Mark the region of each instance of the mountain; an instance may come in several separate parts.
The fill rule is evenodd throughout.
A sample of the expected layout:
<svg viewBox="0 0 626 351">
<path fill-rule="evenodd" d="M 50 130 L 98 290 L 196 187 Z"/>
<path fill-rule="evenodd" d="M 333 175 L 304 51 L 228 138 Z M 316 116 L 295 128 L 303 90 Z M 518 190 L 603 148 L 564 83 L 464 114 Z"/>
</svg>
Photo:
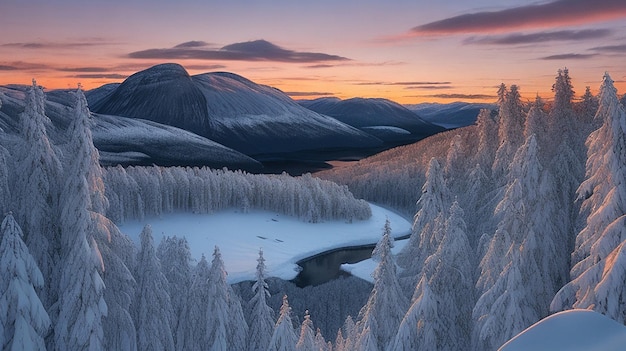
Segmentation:
<svg viewBox="0 0 626 351">
<path fill-rule="evenodd" d="M 382 142 L 373 136 L 330 117 L 314 112 L 299 105 L 286 95 L 277 89 L 257 84 L 240 76 L 230 73 L 208 73 L 191 76 L 179 64 L 161 64 L 134 74 L 117 87 L 106 87 L 107 92 L 94 92 L 89 98 L 90 107 L 97 113 L 144 119 L 181 128 L 212 140 L 260 160 L 281 157 L 285 154 L 303 152 L 317 152 L 336 149 L 367 149 L 380 147 Z"/>
<path fill-rule="evenodd" d="M 317 99 L 297 101 L 300 105 L 319 113 L 333 117 L 342 122 L 372 134 L 389 143 L 405 143 L 419 140 L 444 130 L 443 128 L 423 120 L 420 116 L 401 105 L 389 100 L 380 98 L 354 98 L 343 100 L 336 98 L 321 98 Z"/>
<path fill-rule="evenodd" d="M 479 103 L 454 102 L 449 104 L 431 103 L 426 103 L 410 105 L 405 105 L 406 108 L 418 114 L 424 119 L 434 124 L 442 126 L 449 129 L 467 126 L 475 123 L 477 116 L 481 109 L 497 110 L 497 104 Z"/>
<path fill-rule="evenodd" d="M 104 165 L 152 165 L 150 164 L 193 166 L 205 165 L 219 168 L 224 167 L 254 171 L 261 169 L 262 165 L 252 158 L 212 141 L 181 129 L 149 121 L 109 115 L 93 114 L 94 124 L 92 128 L 94 144 L 100 152 L 100 162 Z M 46 114 L 53 124 L 48 129 L 49 137 L 57 144 L 66 143 L 64 131 L 69 124 L 70 112 L 75 99 L 69 90 L 55 90 L 46 93 Z M 5 133 L 17 134 L 19 126 L 19 114 L 23 111 L 25 94 L 29 87 L 15 85 L 0 87 L 3 102 L 0 112 L 0 126 Z M 99 88 L 102 93 L 105 88 Z"/>
</svg>

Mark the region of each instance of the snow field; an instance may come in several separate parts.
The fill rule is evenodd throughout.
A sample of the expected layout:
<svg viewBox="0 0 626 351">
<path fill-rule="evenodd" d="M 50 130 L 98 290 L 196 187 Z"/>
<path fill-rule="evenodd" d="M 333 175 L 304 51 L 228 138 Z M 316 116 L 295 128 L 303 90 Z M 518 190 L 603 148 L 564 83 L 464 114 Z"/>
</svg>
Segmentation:
<svg viewBox="0 0 626 351">
<path fill-rule="evenodd" d="M 185 237 L 188 241 L 192 256 L 197 261 L 204 254 L 209 261 L 215 245 L 220 248 L 228 275 L 227 280 L 231 284 L 247 280 L 254 280 L 259 248 L 263 249 L 267 267 L 267 276 L 289 280 L 295 278 L 299 268 L 295 262 L 325 251 L 341 247 L 376 243 L 381 238 L 385 220 L 389 219 L 394 237 L 406 235 L 411 231 L 411 223 L 399 215 L 370 203 L 372 214 L 371 219 L 349 223 L 345 221 L 328 221 L 320 223 L 307 223 L 296 218 L 267 211 L 253 210 L 246 213 L 233 209 L 207 214 L 178 213 L 136 220 L 130 220 L 119 226 L 120 230 L 131 238 L 135 243 L 139 244 L 139 235 L 146 224 L 151 224 L 155 243 L 159 243 L 163 237 L 170 236 Z"/>
</svg>

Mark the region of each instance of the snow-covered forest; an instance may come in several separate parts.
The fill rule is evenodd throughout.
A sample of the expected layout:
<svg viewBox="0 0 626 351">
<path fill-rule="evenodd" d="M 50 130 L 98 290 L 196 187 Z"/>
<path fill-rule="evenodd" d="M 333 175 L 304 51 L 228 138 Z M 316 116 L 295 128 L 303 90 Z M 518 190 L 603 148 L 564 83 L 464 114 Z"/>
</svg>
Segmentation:
<svg viewBox="0 0 626 351">
<path fill-rule="evenodd" d="M 411 145 L 396 148 L 346 167 L 302 177 L 259 175 L 203 168 L 127 167 L 100 168 L 90 129 L 91 115 L 80 86 L 67 126 L 54 126 L 46 116 L 44 90 L 33 82 L 20 117 L 20 135 L 0 133 L 0 209 L 7 214 L 0 228 L 0 268 L 4 273 L 0 282 L 0 347 L 4 350 L 398 350 L 494 350 L 527 327 L 554 312 L 574 308 L 592 309 L 626 324 L 626 134 L 626 112 L 610 77 L 606 73 L 597 98 L 588 90 L 576 100 L 568 70 L 559 70 L 553 87 L 554 99 L 522 102 L 518 85 L 499 86 L 497 111 L 482 110 L 475 126 L 445 132 Z M 300 299 L 304 294 L 279 291 L 268 278 L 262 250 L 259 254 L 255 281 L 231 286 L 226 281 L 226 270 L 219 248 L 197 262 L 192 262 L 186 239 L 172 237 L 155 244 L 150 225 L 143 228 L 139 248 L 117 229 L 116 223 L 176 211 L 207 213 L 230 207 L 267 209 L 313 222 L 331 219 L 359 220 L 370 216 L 368 204 L 352 196 L 383 204 L 414 217 L 412 236 L 398 256 L 390 253 L 394 243 L 388 223 L 381 231 L 382 237 L 371 255 L 379 263 L 373 274 L 374 286 L 353 284 L 355 300 L 369 295 L 358 312 L 340 321 L 306 312 L 293 314 L 294 305 L 320 312 L 326 300 L 344 290 L 336 306 L 345 312 L 358 310 L 342 282 L 327 285 L 327 295 L 317 292 L 309 308 Z M 48 133 L 66 133 L 65 143 L 56 145 L 49 140 Z"/>
</svg>

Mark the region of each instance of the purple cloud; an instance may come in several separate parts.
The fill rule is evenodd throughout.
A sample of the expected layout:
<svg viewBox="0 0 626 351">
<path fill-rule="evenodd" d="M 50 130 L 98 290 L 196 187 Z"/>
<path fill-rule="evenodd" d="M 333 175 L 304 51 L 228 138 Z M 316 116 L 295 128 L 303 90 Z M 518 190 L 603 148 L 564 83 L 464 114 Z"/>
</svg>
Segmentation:
<svg viewBox="0 0 626 351">
<path fill-rule="evenodd" d="M 486 11 L 461 15 L 420 25 L 412 28 L 408 35 L 422 35 L 493 32 L 497 31 L 504 32 L 522 28 L 541 28 L 580 24 L 591 23 L 626 17 L 626 0 L 557 0 L 550 2 L 523 6 L 490 12 Z"/>
<path fill-rule="evenodd" d="M 494 36 L 474 37 L 464 40 L 464 44 L 477 44 L 500 45 L 511 45 L 530 44 L 554 41 L 578 41 L 604 38 L 612 34 L 612 31 L 607 29 L 588 29 L 586 30 L 569 30 L 542 32 L 527 34 L 522 34 L 518 33 L 502 36 Z"/>
<path fill-rule="evenodd" d="M 560 54 L 548 56 L 540 58 L 542 60 L 582 60 L 592 58 L 598 54 L 584 54 L 568 53 L 566 54 Z"/>
<path fill-rule="evenodd" d="M 298 63 L 310 63 L 330 61 L 348 61 L 349 59 L 341 56 L 312 52 L 302 52 L 285 49 L 269 42 L 264 40 L 255 40 L 227 45 L 219 49 L 200 48 L 196 46 L 189 47 L 189 42 L 181 44 L 184 47 L 175 47 L 167 49 L 151 49 L 134 52 L 127 55 L 131 58 L 148 59 L 192 59 L 213 60 L 236 61 L 264 61 Z"/>
</svg>

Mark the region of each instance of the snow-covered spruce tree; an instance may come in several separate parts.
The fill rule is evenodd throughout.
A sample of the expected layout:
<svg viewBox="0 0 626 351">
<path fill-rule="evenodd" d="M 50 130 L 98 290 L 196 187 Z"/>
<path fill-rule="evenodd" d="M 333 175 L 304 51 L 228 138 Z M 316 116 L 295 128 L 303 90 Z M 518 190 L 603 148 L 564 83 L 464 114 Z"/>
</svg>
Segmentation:
<svg viewBox="0 0 626 351">
<path fill-rule="evenodd" d="M 437 297 L 433 296 L 426 277 L 423 274 L 416 287 L 415 294 L 416 298 L 411 305 L 401 322 L 392 344 L 390 350 L 397 351 L 445 350 L 439 347 L 438 340 L 437 331 L 444 328 L 439 317 Z"/>
<path fill-rule="evenodd" d="M 222 350 L 239 350 L 246 346 L 245 335 L 238 335 L 238 333 L 247 333 L 247 326 L 242 313 L 235 315 L 232 314 L 233 308 L 232 303 L 239 303 L 232 300 L 237 298 L 232 295 L 232 290 L 226 280 L 226 272 L 219 248 L 216 246 L 213 254 L 213 258 L 209 272 L 208 283 L 208 305 L 206 310 L 207 318 L 207 331 L 209 344 L 204 346 L 209 350 L 215 351 Z M 238 341 L 234 345 L 232 341 Z"/>
<path fill-rule="evenodd" d="M 266 267 L 262 249 L 260 249 L 256 272 L 256 281 L 252 288 L 254 292 L 254 296 L 249 302 L 251 313 L 249 321 L 249 334 L 248 338 L 250 351 L 263 351 L 267 349 L 274 327 L 274 312 L 271 307 L 267 305 L 267 300 L 270 296 L 269 289 L 265 279 L 265 274 Z"/>
<path fill-rule="evenodd" d="M 332 349 L 332 345 L 331 341 L 327 342 L 323 336 L 320 329 L 318 327 L 315 335 L 314 346 L 313 350 L 318 351 L 331 351 Z"/>
<path fill-rule="evenodd" d="M 44 280 L 35 260 L 30 254 L 22 239 L 23 233 L 10 212 L 2 222 L 0 229 L 0 270 L 2 274 L 0 281 L 0 350 L 31 350 L 35 351 L 46 350 L 44 339 L 50 327 L 50 319 L 35 290 L 43 286 Z"/>
<path fill-rule="evenodd" d="M 315 351 L 315 336 L 313 328 L 313 323 L 310 317 L 308 310 L 305 313 L 304 319 L 301 326 L 300 331 L 300 336 L 296 345 L 296 351 Z"/>
<path fill-rule="evenodd" d="M 170 237 L 169 236 L 162 239 L 157 249 L 156 253 L 161 265 L 161 269 L 169 284 L 168 290 L 174 314 L 171 327 L 173 331 L 178 330 L 179 319 L 183 318 L 182 312 L 185 302 L 187 293 L 191 285 L 192 274 L 191 269 L 191 262 L 192 260 L 189 246 L 186 238 Z M 174 342 L 178 345 L 176 333 L 174 333 Z"/>
<path fill-rule="evenodd" d="M 588 214 L 586 224 L 576 237 L 576 246 L 572 256 L 572 268 L 570 272 L 571 281 L 558 292 L 551 305 L 552 310 L 571 308 L 591 308 L 620 322 L 626 322 L 625 281 L 626 262 L 623 243 L 626 239 L 626 191 L 626 157 L 624 153 L 626 149 L 626 112 L 619 102 L 616 89 L 609 75 L 605 74 L 599 95 L 600 105 L 594 118 L 603 120 L 602 126 L 591 134 L 587 140 L 588 156 L 586 167 L 586 179 L 578 188 L 578 197 L 583 200 L 580 214 Z"/>
<path fill-rule="evenodd" d="M 103 257 L 95 239 L 97 227 L 89 210 L 92 206 L 88 180 L 92 158 L 93 145 L 89 125 L 88 115 L 82 112 L 80 97 L 82 93 L 79 88 L 77 93 L 78 99 L 69 128 L 70 141 L 67 146 L 67 154 L 73 156 L 66 159 L 65 183 L 60 199 L 61 212 L 60 219 L 61 243 L 60 276 L 58 284 L 59 297 L 57 305 L 58 316 L 54 322 L 55 328 L 54 341 L 56 349 L 70 350 L 95 349 L 103 349 L 105 341 L 102 320 L 107 314 L 107 306 L 104 299 L 104 283 L 100 274 L 104 269 Z"/>
<path fill-rule="evenodd" d="M 492 170 L 495 180 L 504 179 L 509 163 L 519 146 L 524 142 L 523 138 L 524 122 L 525 115 L 524 113 L 518 86 L 513 84 L 499 105 L 498 121 L 499 121 L 498 133 L 499 139 L 499 146 L 496 153 L 492 167 Z"/>
<path fill-rule="evenodd" d="M 595 115 L 599 106 L 598 98 L 593 95 L 589 86 L 586 86 L 585 93 L 581 97 L 581 101 L 577 106 L 576 112 L 580 115 L 579 119 L 585 121 L 591 121 Z M 602 121 L 597 121 L 596 119 L 595 127 L 598 128 L 601 126 Z"/>
<path fill-rule="evenodd" d="M 408 244 L 401 251 L 398 256 L 398 265 L 405 269 L 400 276 L 404 286 L 409 290 L 413 290 L 417 281 L 419 273 L 423 265 L 424 260 L 435 251 L 438 245 L 437 239 L 435 234 L 438 228 L 435 219 L 446 211 L 449 207 L 451 197 L 449 193 L 443 177 L 443 172 L 439 163 L 434 157 L 429 161 L 429 166 L 426 175 L 426 180 L 422 188 L 422 194 L 417 203 L 419 209 L 415 215 L 412 231 Z"/>
<path fill-rule="evenodd" d="M 146 225 L 140 234 L 141 248 L 138 254 L 135 275 L 137 282 L 136 296 L 131 305 L 137 332 L 137 350 L 174 350 L 174 344 L 172 335 L 171 322 L 173 318 L 173 312 L 169 295 L 166 289 L 168 283 L 161 270 L 160 263 L 156 255 L 150 224 Z"/>
<path fill-rule="evenodd" d="M 193 351 L 201 351 L 210 341 L 208 337 L 207 320 L 207 309 L 209 297 L 208 276 L 209 278 L 209 265 L 204 255 L 202 255 L 201 259 L 196 266 L 191 286 L 185 296 L 184 303 L 181 315 L 183 317 L 178 325 L 176 333 L 176 349 L 180 351 L 186 350 Z"/>
<path fill-rule="evenodd" d="M 438 303 L 437 315 L 438 321 L 423 321 L 427 323 L 434 323 L 433 328 L 435 332 L 437 348 L 443 350 L 455 350 L 462 349 L 470 343 L 472 309 L 474 301 L 474 287 L 473 270 L 474 264 L 473 250 L 467 237 L 463 211 L 455 200 L 450 209 L 450 214 L 445 224 L 445 229 L 443 237 L 436 252 L 427 259 L 423 271 L 425 277 L 429 278 L 429 285 Z"/>
<path fill-rule="evenodd" d="M 0 213 L 6 213 L 9 211 L 8 207 L 11 200 L 11 193 L 9 189 L 9 180 L 10 178 L 9 173 L 9 169 L 7 165 L 7 160 L 10 156 L 9 151 L 0 144 Z"/>
<path fill-rule="evenodd" d="M 368 301 L 359 313 L 359 317 L 356 327 L 356 334 L 358 338 L 353 346 L 354 349 L 365 350 L 367 345 L 372 339 L 377 349 L 382 350 L 387 348 L 395 335 L 399 325 L 408 305 L 406 298 L 400 286 L 396 272 L 396 264 L 391 253 L 392 243 L 391 230 L 388 219 L 385 224 L 383 235 L 372 253 L 373 257 L 379 261 L 378 265 L 373 273 L 374 285 Z"/>
<path fill-rule="evenodd" d="M 247 339 L 249 331 L 243 310 L 241 298 L 236 294 L 231 285 L 228 285 L 229 301 L 229 318 L 227 327 L 228 329 L 228 350 L 239 351 L 243 351 L 248 350 L 248 344 Z"/>
<path fill-rule="evenodd" d="M 537 271 L 527 271 L 522 268 L 525 264 L 524 260 L 533 260 L 525 254 L 523 258 L 518 245 L 512 244 L 507 254 L 509 262 L 492 287 L 480 297 L 474 309 L 474 316 L 477 317 L 474 327 L 473 340 L 473 349 L 480 350 L 496 350 L 505 342 L 538 320 L 540 316 L 536 311 L 534 300 L 535 296 L 531 294 L 526 278 L 531 274 L 537 274 Z"/>
<path fill-rule="evenodd" d="M 338 333 L 336 341 L 335 346 L 335 350 L 351 350 L 353 346 L 358 339 L 358 336 L 356 332 L 356 326 L 354 321 L 352 317 L 348 315 L 345 320 L 343 325 L 340 329 Z"/>
<path fill-rule="evenodd" d="M 16 215 L 16 219 L 23 229 L 25 236 L 25 241 L 31 253 L 35 258 L 44 276 L 44 283 L 42 299 L 46 307 L 50 306 L 56 298 L 56 289 L 52 288 L 54 266 L 58 263 L 58 225 L 54 219 L 57 215 L 54 210 L 58 208 L 59 187 L 62 171 L 56 150 L 49 141 L 46 129 L 46 125 L 52 124 L 45 114 L 45 96 L 42 88 L 33 79 L 33 84 L 27 92 L 25 109 L 20 115 L 20 140 L 15 151 L 16 165 L 13 190 L 13 202 L 20 211 Z"/>
<path fill-rule="evenodd" d="M 295 350 L 296 345 L 298 338 L 295 332 L 291 318 L 291 309 L 286 295 L 284 295 L 279 317 L 275 325 L 273 333 L 267 350 L 270 351 L 291 351 Z"/>
<path fill-rule="evenodd" d="M 531 104 L 529 111 L 527 115 L 524 127 L 524 137 L 527 138 L 534 134 L 536 136 L 537 142 L 542 148 L 545 147 L 549 137 L 547 134 L 547 116 L 543 109 L 544 109 L 544 103 L 542 99 L 537 95 L 535 99 L 534 103 Z M 545 161 L 545 158 L 542 159 Z"/>
<path fill-rule="evenodd" d="M 486 170 L 491 174 L 491 168 L 496 151 L 499 145 L 498 142 L 498 124 L 495 120 L 493 110 L 485 109 L 481 109 L 477 117 L 476 123 L 478 131 L 478 143 L 473 162 L 481 165 Z"/>
</svg>

